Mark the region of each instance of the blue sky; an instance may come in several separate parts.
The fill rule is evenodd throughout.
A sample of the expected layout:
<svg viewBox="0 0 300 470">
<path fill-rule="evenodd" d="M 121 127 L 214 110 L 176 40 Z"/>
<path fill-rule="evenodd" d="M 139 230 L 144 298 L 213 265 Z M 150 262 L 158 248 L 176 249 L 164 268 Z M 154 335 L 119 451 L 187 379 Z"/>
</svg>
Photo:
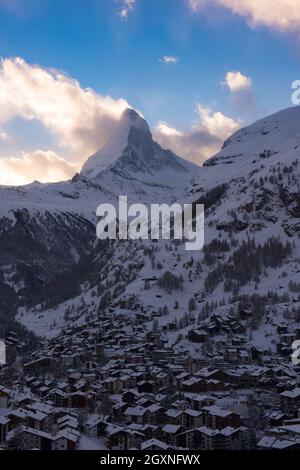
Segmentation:
<svg viewBox="0 0 300 470">
<path fill-rule="evenodd" d="M 89 87 L 102 97 L 108 95 L 115 100 L 122 99 L 140 111 L 148 121 L 158 140 L 178 151 L 188 148 L 186 157 L 199 163 L 217 148 L 223 138 L 237 127 L 246 124 L 274 111 L 291 106 L 291 83 L 300 77 L 299 19 L 293 9 L 298 0 L 289 0 L 292 11 L 281 10 L 267 19 L 271 0 L 243 1 L 241 11 L 234 11 L 230 0 L 109 0 L 0 0 L 0 55 L 12 70 L 1 70 L 0 82 L 12 83 L 12 75 L 25 77 L 27 86 L 32 66 L 54 75 L 56 82 L 60 80 L 57 74 L 78 80 L 82 90 Z M 5 102 L 0 100 L 0 163 L 1 174 L 0 183 L 16 183 L 24 181 L 14 176 L 23 165 L 22 159 L 42 158 L 41 153 L 32 157 L 35 151 L 45 152 L 47 167 L 67 160 L 65 170 L 67 177 L 95 148 L 78 141 L 78 152 L 68 141 L 74 134 L 59 127 L 60 117 L 56 115 L 49 124 L 41 109 L 30 109 L 31 103 L 22 102 L 22 106 L 13 102 L 18 91 L 10 90 L 12 99 L 6 91 Z M 98 122 L 109 136 L 111 126 L 103 122 L 102 115 Z M 21 57 L 28 68 L 23 65 L 13 66 L 16 57 Z M 228 81 L 228 72 L 239 74 L 232 83 Z M 35 165 L 31 165 L 33 169 L 24 180 L 36 179 L 33 173 Z M 34 89 L 23 100 L 35 100 Z M 59 171 L 48 175 L 50 179 L 62 176 Z M 99 138 L 93 146 L 105 144 L 105 138 Z M 278 23 L 279 14 L 286 15 L 283 23 Z M 43 96 L 40 90 L 37 99 L 41 104 Z M 15 87 L 22 86 L 16 78 Z M 44 91 L 46 100 L 48 90 L 46 85 Z M 201 137 L 205 147 L 201 149 Z"/>
</svg>

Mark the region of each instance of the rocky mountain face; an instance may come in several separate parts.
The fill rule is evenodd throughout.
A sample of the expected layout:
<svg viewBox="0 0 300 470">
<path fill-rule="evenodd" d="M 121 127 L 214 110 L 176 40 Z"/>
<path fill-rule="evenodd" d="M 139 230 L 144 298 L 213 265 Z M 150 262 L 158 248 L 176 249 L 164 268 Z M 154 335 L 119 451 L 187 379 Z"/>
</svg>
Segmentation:
<svg viewBox="0 0 300 470">
<path fill-rule="evenodd" d="M 216 316 L 238 322 L 241 309 L 251 313 L 244 333 L 253 346 L 272 351 L 276 346 L 277 323 L 287 319 L 291 324 L 300 320 L 299 277 L 300 191 L 299 187 L 300 111 L 298 107 L 279 112 L 237 132 L 225 142 L 222 150 L 198 169 L 168 151 L 162 149 L 153 141 L 147 123 L 133 111 L 127 111 L 123 117 L 117 138 L 89 159 L 80 173 L 69 182 L 46 185 L 31 185 L 21 188 L 1 188 L 3 204 L 0 225 L 0 267 L 3 285 L 12 289 L 19 307 L 18 320 L 38 334 L 54 336 L 68 325 L 75 328 L 108 308 L 112 315 L 143 313 L 151 329 L 153 315 L 159 324 L 177 323 L 178 334 L 169 336 L 167 340 L 183 351 L 187 348 L 195 355 L 205 353 L 187 340 L 189 330 L 197 323 L 200 327 L 210 322 Z M 205 207 L 205 247 L 199 252 L 186 251 L 183 243 L 168 241 L 124 241 L 96 242 L 94 210 L 100 202 L 114 202 L 118 194 L 127 194 L 132 201 L 147 202 L 163 202 L 177 200 L 182 203 L 203 203 Z M 213 334 L 209 347 L 215 347 Z M 225 336 L 233 333 L 230 325 Z"/>
<path fill-rule="evenodd" d="M 89 258 L 82 257 L 67 272 L 73 291 L 58 297 L 55 283 L 33 305 L 20 308 L 18 318 L 29 328 L 39 334 L 54 335 L 67 325 L 75 327 L 98 315 L 100 311 L 107 309 L 114 315 L 122 313 L 135 315 L 143 312 L 151 330 L 154 315 L 159 324 L 177 323 L 177 334 L 170 335 L 167 340 L 183 351 L 187 349 L 194 355 L 204 354 L 201 348 L 197 348 L 187 339 L 189 328 L 205 326 L 217 316 L 225 321 L 238 322 L 241 310 L 251 312 L 243 333 L 252 345 L 273 352 L 276 348 L 276 325 L 288 318 L 289 324 L 298 323 L 300 310 L 299 251 L 300 222 L 299 217 L 299 176 L 300 108 L 292 108 L 273 115 L 239 131 L 226 141 L 222 150 L 205 164 L 177 200 L 182 203 L 203 203 L 205 207 L 205 247 L 199 252 L 186 251 L 183 243 L 168 241 L 120 241 L 108 242 L 100 248 L 96 246 L 89 252 Z M 133 126 L 128 134 L 127 144 L 111 163 L 98 171 L 101 152 L 95 155 L 84 167 L 82 173 L 68 185 L 76 187 L 89 184 L 89 191 L 98 191 L 109 179 L 134 184 L 129 175 L 139 175 L 136 190 L 140 195 L 141 186 L 153 196 L 149 180 L 154 177 L 157 164 L 160 172 L 174 154 L 162 151 L 162 162 L 152 155 L 158 147 L 153 141 L 144 122 L 138 117 L 138 126 Z M 182 161 L 176 158 L 170 165 L 177 170 Z M 233 326 L 229 326 L 227 332 L 217 338 L 233 334 Z M 215 338 L 213 334 L 209 346 L 213 350 Z M 143 156 L 152 154 L 151 164 Z"/>
<path fill-rule="evenodd" d="M 187 185 L 193 175 L 200 172 L 198 167 L 177 156 L 169 150 L 162 149 L 159 144 L 154 141 L 147 123 L 142 117 L 133 110 L 129 109 L 123 113 L 116 137 L 113 142 L 109 142 L 105 147 L 89 158 L 83 167 L 81 175 L 93 183 L 117 194 L 124 194 L 134 200 L 150 202 L 159 202 L 177 199 L 179 194 Z"/>
<path fill-rule="evenodd" d="M 75 175 L 71 181 L 48 184 L 34 183 L 20 187 L 0 187 L 0 271 L 3 284 L 11 288 L 19 304 L 37 301 L 41 299 L 51 283 L 51 291 L 62 288 L 57 284 L 57 279 L 65 278 L 73 271 L 99 248 L 96 236 L 96 207 L 103 202 L 116 203 L 118 196 L 125 194 L 130 201 L 147 202 L 167 202 L 175 199 L 183 190 L 193 175 L 199 171 L 198 167 L 178 157 L 170 151 L 162 149 L 153 139 L 146 121 L 134 111 L 128 109 L 123 113 L 115 139 L 87 160 L 80 174 Z M 64 283 L 65 296 L 76 291 Z"/>
</svg>

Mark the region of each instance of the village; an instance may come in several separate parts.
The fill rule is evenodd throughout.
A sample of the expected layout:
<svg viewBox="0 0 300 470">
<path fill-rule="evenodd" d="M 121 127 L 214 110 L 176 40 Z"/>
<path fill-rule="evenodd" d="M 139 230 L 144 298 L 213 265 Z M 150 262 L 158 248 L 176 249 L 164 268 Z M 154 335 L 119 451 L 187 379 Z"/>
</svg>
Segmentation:
<svg viewBox="0 0 300 470">
<path fill-rule="evenodd" d="M 290 357 L 292 341 L 300 338 L 300 328 L 291 333 L 285 324 L 278 325 L 278 345 L 276 355 L 249 345 L 243 332 L 243 323 L 229 316 L 222 323 L 212 316 L 209 321 L 188 327 L 185 340 L 187 345 L 203 345 L 217 332 L 231 330 L 228 343 L 218 341 L 208 348 L 205 357 L 196 357 L 187 346 L 185 351 L 169 344 L 167 335 L 178 328 L 172 322 L 162 325 L 154 323 L 151 329 L 145 319 L 145 313 L 125 314 L 106 311 L 81 326 L 66 327 L 57 337 L 40 340 L 37 348 L 24 358 L 18 353 L 19 338 L 12 331 L 6 339 L 8 351 L 14 351 L 13 359 L 0 368 L 0 448 L 4 450 L 27 449 L 50 450 L 150 450 L 167 451 L 173 449 L 206 450 L 233 449 L 300 449 L 300 370 L 292 362 Z"/>
</svg>

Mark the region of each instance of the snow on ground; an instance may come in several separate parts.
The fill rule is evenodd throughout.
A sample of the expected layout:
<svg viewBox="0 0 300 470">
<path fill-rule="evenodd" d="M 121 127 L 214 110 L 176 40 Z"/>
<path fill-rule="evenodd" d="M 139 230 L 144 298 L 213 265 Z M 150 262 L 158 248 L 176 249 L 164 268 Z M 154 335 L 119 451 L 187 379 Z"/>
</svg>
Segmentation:
<svg viewBox="0 0 300 470">
<path fill-rule="evenodd" d="M 96 437 L 90 437 L 84 434 L 82 434 L 80 439 L 79 444 L 78 450 L 90 450 L 95 451 L 106 450 L 108 449 L 106 445 L 104 440 Z"/>
</svg>

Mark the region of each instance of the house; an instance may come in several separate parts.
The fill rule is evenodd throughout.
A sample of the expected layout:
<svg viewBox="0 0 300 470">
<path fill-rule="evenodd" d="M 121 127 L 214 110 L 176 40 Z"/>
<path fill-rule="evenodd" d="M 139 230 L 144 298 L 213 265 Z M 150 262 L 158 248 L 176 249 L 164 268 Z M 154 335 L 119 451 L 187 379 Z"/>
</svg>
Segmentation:
<svg viewBox="0 0 300 470">
<path fill-rule="evenodd" d="M 164 421 L 165 413 L 165 409 L 161 406 L 155 403 L 147 407 L 148 414 L 147 415 L 147 422 L 154 425 L 158 424 Z"/>
<path fill-rule="evenodd" d="M 9 418 L 0 415 L 0 444 L 1 444 L 6 441 L 6 436 L 8 432 L 9 424 Z"/>
<path fill-rule="evenodd" d="M 294 415 L 300 407 L 300 388 L 293 388 L 295 389 L 285 391 L 280 394 L 281 406 L 283 411 L 291 415 Z"/>
<path fill-rule="evenodd" d="M 190 329 L 188 333 L 188 338 L 191 342 L 198 343 L 204 343 L 206 342 L 208 338 L 208 334 L 205 330 L 201 329 Z"/>
<path fill-rule="evenodd" d="M 149 393 L 153 392 L 154 382 L 152 381 L 141 381 L 137 383 L 138 392 L 141 393 Z"/>
<path fill-rule="evenodd" d="M 222 429 L 226 427 L 231 427 L 236 428 L 241 425 L 240 416 L 236 413 L 219 407 L 214 405 L 211 406 L 203 407 L 202 410 L 204 414 L 204 422 L 206 427 L 213 429 Z"/>
<path fill-rule="evenodd" d="M 165 418 L 169 424 L 181 424 L 181 421 L 182 411 L 171 408 L 167 410 L 165 414 Z"/>
<path fill-rule="evenodd" d="M 124 414 L 125 418 L 130 422 L 128 423 L 134 423 L 143 424 L 147 422 L 149 422 L 150 413 L 148 409 L 142 406 L 137 406 L 133 407 L 129 407 L 125 410 Z"/>
<path fill-rule="evenodd" d="M 202 449 L 207 450 L 230 450 L 241 449 L 242 437 L 243 430 L 240 428 L 234 428 L 228 427 L 218 430 L 209 428 L 205 426 L 201 426 L 203 427 L 197 428 L 198 436 L 198 441 L 197 445 Z"/>
<path fill-rule="evenodd" d="M 0 385 L 0 408 L 8 408 L 10 399 L 10 391 L 9 389 L 5 387 Z"/>
<path fill-rule="evenodd" d="M 120 378 L 116 377 L 111 377 L 111 376 L 104 380 L 103 384 L 108 392 L 115 394 L 118 394 L 122 392 L 124 388 L 124 384 L 122 380 Z"/>
<path fill-rule="evenodd" d="M 215 399 L 207 395 L 201 394 L 185 393 L 184 395 L 190 404 L 190 408 L 197 411 L 201 411 L 202 407 L 205 406 L 209 406 L 213 404 L 215 400 Z"/>
<path fill-rule="evenodd" d="M 89 410 L 91 407 L 91 394 L 79 391 L 69 394 L 69 400 L 68 402 L 70 407 L 73 408 L 85 409 Z"/>
<path fill-rule="evenodd" d="M 168 424 L 167 424 L 162 428 L 161 433 L 163 441 L 170 445 L 174 447 L 177 445 L 177 441 L 178 435 L 182 433 L 183 429 L 180 425 Z"/>
<path fill-rule="evenodd" d="M 73 429 L 67 428 L 62 430 L 61 430 L 54 436 L 52 438 L 51 450 L 76 450 L 77 447 L 79 442 L 80 437 L 80 433 Z"/>
<path fill-rule="evenodd" d="M 93 417 L 88 420 L 85 424 L 84 428 L 87 435 L 91 437 L 99 437 L 104 435 L 106 426 L 108 425 L 108 420 L 107 422 L 108 417 L 93 416 Z"/>
<path fill-rule="evenodd" d="M 261 438 L 257 444 L 257 448 L 261 450 L 299 450 L 300 448 L 300 442 L 297 442 L 293 440 L 290 440 L 279 437 L 275 437 L 266 435 Z"/>
<path fill-rule="evenodd" d="M 144 437 L 143 433 L 139 432 L 140 431 L 133 430 L 127 427 L 122 427 L 109 424 L 106 429 L 106 434 L 108 438 L 108 448 L 112 450 L 128 450 L 132 448 L 135 448 L 140 446 L 142 442 Z"/>
<path fill-rule="evenodd" d="M 182 412 L 181 419 L 182 425 L 184 429 L 186 429 L 195 427 L 199 427 L 203 425 L 204 417 L 202 412 L 192 409 L 187 409 Z"/>
<path fill-rule="evenodd" d="M 51 402 L 54 406 L 59 407 L 67 407 L 68 405 L 68 394 L 57 388 L 55 388 L 48 393 L 44 399 Z"/>
<path fill-rule="evenodd" d="M 168 451 L 170 448 L 166 443 L 161 441 L 158 439 L 157 439 L 154 438 L 147 441 L 143 442 L 141 446 L 141 450 L 146 451 L 151 451 L 155 450 L 160 451 Z"/>
<path fill-rule="evenodd" d="M 11 438 L 21 433 L 22 437 L 24 444 L 23 444 L 27 450 L 33 449 L 44 450 L 51 450 L 52 444 L 52 438 L 51 434 L 35 429 L 22 425 L 9 433 L 8 442 L 9 442 Z"/>
<path fill-rule="evenodd" d="M 281 425 L 285 422 L 283 421 L 288 419 L 288 416 L 284 413 L 281 412 L 277 410 L 271 410 L 267 415 L 268 422 L 269 426 L 274 427 L 276 427 Z"/>
</svg>

